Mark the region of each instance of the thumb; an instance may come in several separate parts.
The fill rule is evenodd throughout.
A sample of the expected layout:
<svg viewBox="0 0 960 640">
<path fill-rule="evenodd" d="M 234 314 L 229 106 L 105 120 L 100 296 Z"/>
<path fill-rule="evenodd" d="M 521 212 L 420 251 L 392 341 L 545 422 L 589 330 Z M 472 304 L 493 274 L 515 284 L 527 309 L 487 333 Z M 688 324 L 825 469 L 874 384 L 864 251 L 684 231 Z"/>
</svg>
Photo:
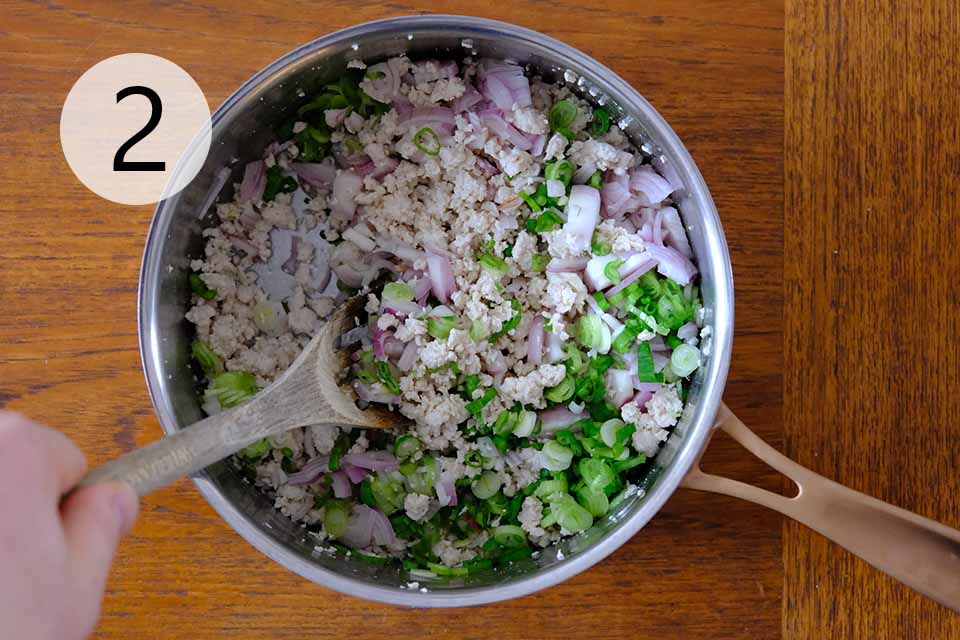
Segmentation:
<svg viewBox="0 0 960 640">
<path fill-rule="evenodd" d="M 64 504 L 62 510 L 63 524 L 73 576 L 77 582 L 76 586 L 99 596 L 104 590 L 111 562 L 120 539 L 132 528 L 139 509 L 138 497 L 132 488 L 125 484 L 115 482 L 90 486 L 76 491 Z"/>
</svg>

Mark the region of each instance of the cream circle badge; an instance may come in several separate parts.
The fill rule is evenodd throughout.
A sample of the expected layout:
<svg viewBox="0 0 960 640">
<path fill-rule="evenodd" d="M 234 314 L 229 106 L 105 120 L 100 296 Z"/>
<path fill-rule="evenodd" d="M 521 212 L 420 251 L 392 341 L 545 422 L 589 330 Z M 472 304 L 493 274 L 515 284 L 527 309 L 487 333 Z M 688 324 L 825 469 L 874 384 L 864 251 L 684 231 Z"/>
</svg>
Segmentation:
<svg viewBox="0 0 960 640">
<path fill-rule="evenodd" d="M 60 123 L 61 142 L 66 160 L 78 179 L 93 192 L 110 201 L 131 205 L 150 204 L 177 193 L 191 181 L 202 166 L 210 146 L 211 130 L 209 106 L 201 89 L 189 74 L 175 63 L 158 56 L 132 52 L 105 59 L 87 70 L 72 87 L 64 103 Z"/>
</svg>

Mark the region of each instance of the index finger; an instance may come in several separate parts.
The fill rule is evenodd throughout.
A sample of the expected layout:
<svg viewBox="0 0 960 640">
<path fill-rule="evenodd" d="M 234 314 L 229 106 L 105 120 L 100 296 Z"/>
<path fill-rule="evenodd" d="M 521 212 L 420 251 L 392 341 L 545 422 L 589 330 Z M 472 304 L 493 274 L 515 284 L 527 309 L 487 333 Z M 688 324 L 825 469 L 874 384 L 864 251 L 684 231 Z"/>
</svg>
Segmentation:
<svg viewBox="0 0 960 640">
<path fill-rule="evenodd" d="M 59 497 L 76 485 L 86 472 L 87 467 L 84 455 L 69 438 L 60 432 L 34 422 L 18 413 L 0 410 L 0 465 L 9 470 L 14 468 L 26 480 L 37 484 L 41 489 Z"/>
</svg>

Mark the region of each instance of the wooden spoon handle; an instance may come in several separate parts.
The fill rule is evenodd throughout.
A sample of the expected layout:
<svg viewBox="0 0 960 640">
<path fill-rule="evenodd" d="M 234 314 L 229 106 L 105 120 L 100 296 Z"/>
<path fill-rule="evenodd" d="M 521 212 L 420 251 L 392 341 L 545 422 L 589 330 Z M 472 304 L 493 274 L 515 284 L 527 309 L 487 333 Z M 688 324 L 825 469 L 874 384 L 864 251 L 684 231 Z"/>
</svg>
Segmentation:
<svg viewBox="0 0 960 640">
<path fill-rule="evenodd" d="M 263 429 L 245 428 L 245 421 L 253 420 L 260 424 L 264 418 L 257 413 L 250 411 L 250 404 L 216 414 L 173 434 L 117 458 L 91 471 L 80 481 L 78 488 L 102 482 L 116 481 L 125 482 L 135 489 L 141 497 L 180 478 L 194 473 L 250 445 L 262 437 Z"/>
<path fill-rule="evenodd" d="M 754 455 L 792 480 L 800 490 L 797 496 L 789 498 L 739 481 L 704 473 L 697 462 L 683 481 L 683 486 L 738 497 L 776 510 L 802 523 L 844 547 L 878 569 L 956 612 L 960 612 L 960 531 L 852 490 L 815 473 L 791 460 L 768 445 L 745 426 L 725 405 L 721 405 L 716 424 Z"/>
</svg>

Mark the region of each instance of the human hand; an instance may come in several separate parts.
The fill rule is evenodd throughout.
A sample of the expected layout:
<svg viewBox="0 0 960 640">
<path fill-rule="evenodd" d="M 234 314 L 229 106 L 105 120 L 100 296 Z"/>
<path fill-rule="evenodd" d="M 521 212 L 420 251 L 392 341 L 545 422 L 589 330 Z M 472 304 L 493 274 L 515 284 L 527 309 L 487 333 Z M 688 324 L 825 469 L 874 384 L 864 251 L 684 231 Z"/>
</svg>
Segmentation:
<svg viewBox="0 0 960 640">
<path fill-rule="evenodd" d="M 60 505 L 61 496 L 77 484 L 87 470 L 84 456 L 66 436 L 12 412 L 0 411 L 0 575 L 0 617 L 5 627 L 3 636 L 23 640 L 81 640 L 91 633 L 97 621 L 108 572 L 119 540 L 132 526 L 138 511 L 138 499 L 131 487 L 117 482 L 80 489 Z"/>
</svg>

